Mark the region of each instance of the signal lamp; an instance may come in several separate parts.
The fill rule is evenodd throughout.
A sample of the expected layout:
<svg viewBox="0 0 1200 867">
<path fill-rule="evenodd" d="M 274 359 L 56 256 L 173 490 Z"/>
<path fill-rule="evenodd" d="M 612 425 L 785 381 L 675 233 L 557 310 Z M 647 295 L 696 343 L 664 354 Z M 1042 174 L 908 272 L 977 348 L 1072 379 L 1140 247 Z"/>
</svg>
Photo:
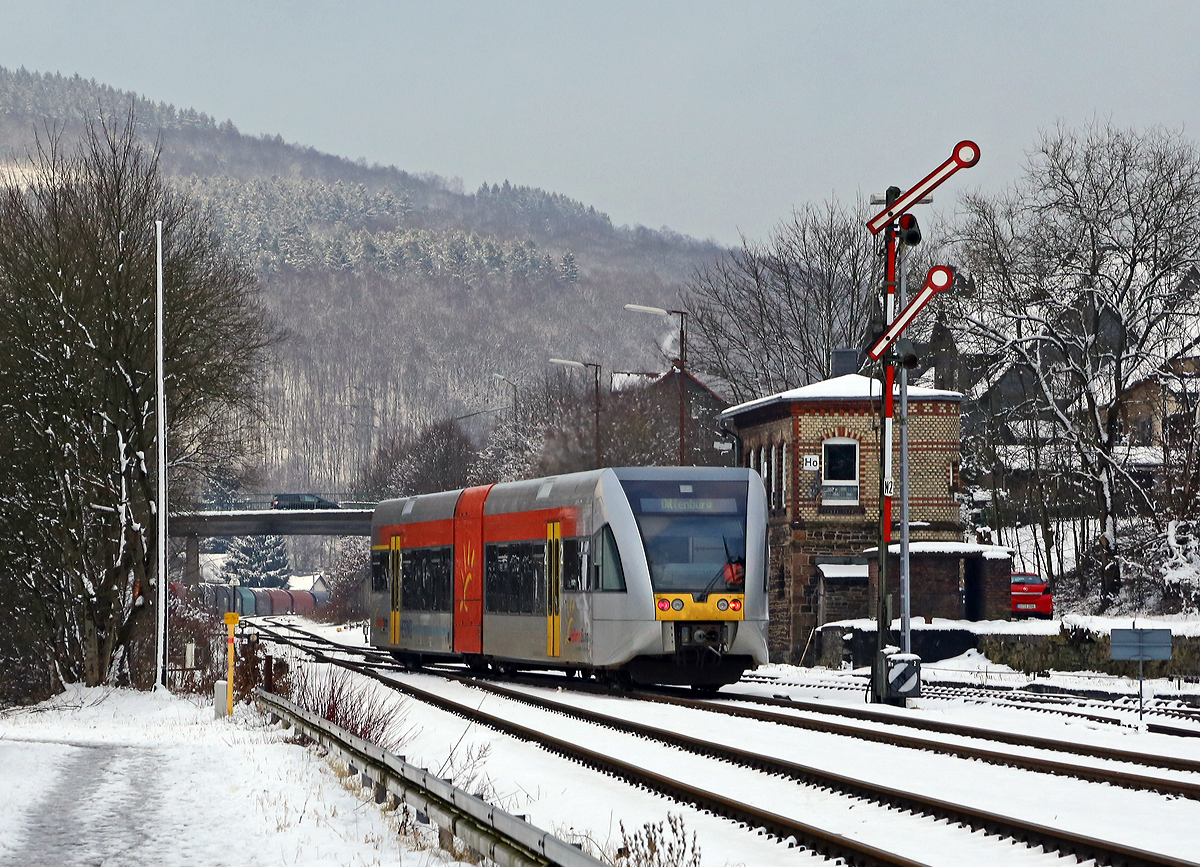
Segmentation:
<svg viewBox="0 0 1200 867">
<path fill-rule="evenodd" d="M 894 350 L 897 358 L 901 365 L 907 369 L 912 370 L 919 366 L 920 360 L 917 354 L 916 348 L 910 338 L 902 337 L 896 341 Z"/>
<path fill-rule="evenodd" d="M 909 213 L 901 216 L 899 220 L 899 233 L 900 239 L 906 246 L 917 246 L 921 241 L 921 232 L 916 217 Z"/>
<path fill-rule="evenodd" d="M 682 599 L 676 598 L 671 602 L 671 606 L 673 610 L 677 611 L 681 611 L 684 607 L 684 603 Z"/>
<path fill-rule="evenodd" d="M 727 610 L 729 606 L 729 602 L 724 599 L 720 599 L 717 603 L 718 610 L 723 611 Z"/>
<path fill-rule="evenodd" d="M 730 601 L 729 606 L 731 610 L 736 611 L 740 611 L 742 608 L 742 604 L 741 600 L 735 599 Z"/>
<path fill-rule="evenodd" d="M 658 609 L 662 611 L 667 611 L 670 607 L 670 602 L 666 599 L 660 599 L 657 603 Z"/>
</svg>

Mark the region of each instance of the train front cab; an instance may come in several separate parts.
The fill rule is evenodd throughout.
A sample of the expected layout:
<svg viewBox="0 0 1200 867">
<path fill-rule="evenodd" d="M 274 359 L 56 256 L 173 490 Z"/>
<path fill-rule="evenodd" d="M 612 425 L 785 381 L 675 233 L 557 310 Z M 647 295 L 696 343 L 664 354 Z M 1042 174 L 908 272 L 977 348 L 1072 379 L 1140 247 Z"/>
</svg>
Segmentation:
<svg viewBox="0 0 1200 867">
<path fill-rule="evenodd" d="M 760 476 L 750 470 L 726 468 L 631 468 L 613 470 L 620 492 L 607 483 L 601 497 L 623 564 L 628 590 L 623 599 L 611 600 L 623 610 L 608 612 L 596 607 L 596 635 L 609 634 L 617 646 L 597 647 L 598 657 L 619 651 L 622 644 L 629 657 L 622 668 L 637 682 L 715 687 L 737 681 L 743 672 L 767 661 L 767 592 L 766 498 Z"/>
</svg>

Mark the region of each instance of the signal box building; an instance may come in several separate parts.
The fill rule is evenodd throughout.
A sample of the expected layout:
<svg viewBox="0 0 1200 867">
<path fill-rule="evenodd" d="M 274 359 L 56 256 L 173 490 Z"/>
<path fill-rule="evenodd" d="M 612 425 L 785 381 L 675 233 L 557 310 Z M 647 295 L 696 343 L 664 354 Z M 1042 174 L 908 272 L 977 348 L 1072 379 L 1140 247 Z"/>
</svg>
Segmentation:
<svg viewBox="0 0 1200 867">
<path fill-rule="evenodd" d="M 768 494 L 771 561 L 769 642 L 772 660 L 794 662 L 815 658 L 813 632 L 828 621 L 874 616 L 872 562 L 879 555 L 866 553 L 878 545 L 879 501 L 880 381 L 851 373 L 731 407 L 721 417 L 735 426 L 740 440 L 740 463 L 761 473 Z M 983 570 L 981 546 L 960 546 L 963 533 L 958 502 L 961 393 L 909 386 L 910 539 L 915 543 L 912 555 L 913 616 L 964 616 L 960 589 L 964 572 L 972 577 L 971 613 L 988 618 L 1007 618 L 1008 574 L 999 564 Z M 893 445 L 893 476 L 898 490 L 900 475 L 898 424 Z M 889 585 L 897 584 L 896 558 L 890 558 Z M 899 519 L 899 499 L 893 501 L 893 519 Z M 898 524 L 893 524 L 893 541 L 899 541 Z"/>
</svg>

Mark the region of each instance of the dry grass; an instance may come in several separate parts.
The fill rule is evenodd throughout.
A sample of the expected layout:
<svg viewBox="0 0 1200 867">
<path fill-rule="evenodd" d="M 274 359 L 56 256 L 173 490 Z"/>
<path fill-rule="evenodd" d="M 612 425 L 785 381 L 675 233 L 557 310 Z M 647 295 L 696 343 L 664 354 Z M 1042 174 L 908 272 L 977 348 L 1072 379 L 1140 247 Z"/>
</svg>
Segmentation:
<svg viewBox="0 0 1200 867">
<path fill-rule="evenodd" d="M 665 822 L 645 823 L 642 829 L 631 834 L 620 824 L 622 842 L 615 855 L 613 863 L 619 867 L 700 867 L 701 855 L 695 832 L 688 836 L 681 816 L 668 813 Z"/>
<path fill-rule="evenodd" d="M 356 680 L 350 672 L 336 668 L 319 669 L 314 666 L 299 666 L 291 673 L 290 682 L 291 699 L 297 704 L 365 740 L 393 753 L 398 752 L 413 735 L 413 728 L 406 725 L 408 700 L 393 694 L 388 694 L 371 684 Z"/>
</svg>

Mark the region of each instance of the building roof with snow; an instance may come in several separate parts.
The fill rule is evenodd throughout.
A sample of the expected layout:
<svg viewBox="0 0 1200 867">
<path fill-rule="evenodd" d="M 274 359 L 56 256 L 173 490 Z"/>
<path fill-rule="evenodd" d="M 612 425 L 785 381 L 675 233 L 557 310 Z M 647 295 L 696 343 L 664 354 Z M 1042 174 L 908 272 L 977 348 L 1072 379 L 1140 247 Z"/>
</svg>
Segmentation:
<svg viewBox="0 0 1200 867">
<path fill-rule="evenodd" d="M 877 400 L 883 391 L 880 381 L 858 374 L 847 374 L 730 407 L 720 414 L 722 418 L 731 418 L 747 412 L 764 408 L 775 404 L 808 401 L 848 401 Z M 909 385 L 907 398 L 911 401 L 926 401 L 931 400 L 961 402 L 964 396 L 959 392 Z M 898 384 L 895 393 L 900 393 Z"/>
<path fill-rule="evenodd" d="M 976 543 L 945 541 L 913 541 L 909 545 L 910 554 L 929 555 L 944 555 L 961 557 L 968 556 L 981 556 L 985 559 L 1011 559 L 1015 549 L 1007 546 Z M 897 555 L 901 553 L 899 544 L 889 544 L 888 553 Z M 877 554 L 880 549 L 876 546 L 865 550 L 866 555 Z"/>
</svg>

